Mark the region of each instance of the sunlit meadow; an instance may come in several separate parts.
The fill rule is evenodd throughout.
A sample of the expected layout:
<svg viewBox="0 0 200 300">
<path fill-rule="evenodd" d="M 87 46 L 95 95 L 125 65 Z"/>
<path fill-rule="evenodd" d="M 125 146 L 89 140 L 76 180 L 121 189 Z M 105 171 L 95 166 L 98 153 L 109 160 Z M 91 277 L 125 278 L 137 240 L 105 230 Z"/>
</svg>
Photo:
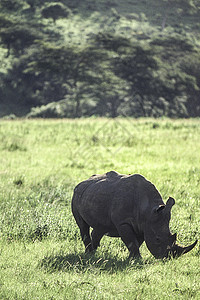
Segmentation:
<svg viewBox="0 0 200 300">
<path fill-rule="evenodd" d="M 177 259 L 169 260 L 156 260 L 147 249 L 146 244 L 142 245 L 141 253 L 143 257 L 141 261 L 128 260 L 128 251 L 120 239 L 106 237 L 102 239 L 100 247 L 94 255 L 85 254 L 78 228 L 73 218 L 70 205 L 73 189 L 77 183 L 96 173 L 102 173 L 113 170 L 126 174 L 140 173 L 153 182 L 162 195 L 165 202 L 170 195 L 177 201 L 173 208 L 170 226 L 172 233 L 177 232 L 179 244 L 188 245 L 200 237 L 199 227 L 200 213 L 200 119 L 177 120 L 129 119 L 125 118 L 107 119 L 90 118 L 75 120 L 30 120 L 0 121 L 0 299 L 143 299 L 200 299 L 200 255 L 199 244 L 189 253 Z"/>
</svg>

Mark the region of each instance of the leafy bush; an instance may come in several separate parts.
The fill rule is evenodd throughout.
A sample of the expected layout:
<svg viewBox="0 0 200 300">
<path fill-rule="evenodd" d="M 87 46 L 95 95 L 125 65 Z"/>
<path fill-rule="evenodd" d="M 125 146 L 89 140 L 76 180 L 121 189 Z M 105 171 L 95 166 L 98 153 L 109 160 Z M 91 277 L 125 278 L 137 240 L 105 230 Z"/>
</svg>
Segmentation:
<svg viewBox="0 0 200 300">
<path fill-rule="evenodd" d="M 54 22 L 54 24 L 56 20 L 60 18 L 67 18 L 69 16 L 70 12 L 69 8 L 66 7 L 63 3 L 59 2 L 51 2 L 45 6 L 42 10 L 41 12 L 43 17 L 46 18 L 52 18 Z"/>
<path fill-rule="evenodd" d="M 30 113 L 27 114 L 27 118 L 63 118 L 68 116 L 69 109 L 67 104 L 66 101 L 60 101 L 58 102 L 52 102 L 46 105 L 44 105 L 40 107 L 36 107 L 32 108 Z"/>
</svg>

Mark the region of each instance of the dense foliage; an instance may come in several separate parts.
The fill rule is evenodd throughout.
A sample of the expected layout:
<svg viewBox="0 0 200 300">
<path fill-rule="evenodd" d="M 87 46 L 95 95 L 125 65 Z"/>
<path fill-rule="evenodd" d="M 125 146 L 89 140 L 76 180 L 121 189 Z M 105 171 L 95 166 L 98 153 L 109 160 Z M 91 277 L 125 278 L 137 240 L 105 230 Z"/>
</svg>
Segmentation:
<svg viewBox="0 0 200 300">
<path fill-rule="evenodd" d="M 72 1 L 64 0 L 60 1 L 2 0 L 0 7 L 0 117 L 12 114 L 17 116 L 40 117 L 77 117 L 94 115 L 115 117 L 121 115 L 138 117 L 143 116 L 195 117 L 200 115 L 200 37 L 199 33 L 200 25 L 199 17 L 200 11 L 198 1 L 186 0 L 182 1 L 174 0 L 153 1 L 99 1 L 86 0 L 82 1 Z"/>
</svg>

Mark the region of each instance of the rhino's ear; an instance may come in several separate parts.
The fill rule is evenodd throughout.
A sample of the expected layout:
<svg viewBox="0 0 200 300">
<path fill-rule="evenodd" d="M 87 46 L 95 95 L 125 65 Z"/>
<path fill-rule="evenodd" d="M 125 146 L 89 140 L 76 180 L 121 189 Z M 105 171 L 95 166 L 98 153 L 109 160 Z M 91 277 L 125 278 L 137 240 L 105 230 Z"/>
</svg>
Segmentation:
<svg viewBox="0 0 200 300">
<path fill-rule="evenodd" d="M 168 201 L 167 199 L 166 208 L 170 210 L 171 210 L 172 206 L 175 204 L 175 200 L 171 197 L 169 197 Z"/>
</svg>

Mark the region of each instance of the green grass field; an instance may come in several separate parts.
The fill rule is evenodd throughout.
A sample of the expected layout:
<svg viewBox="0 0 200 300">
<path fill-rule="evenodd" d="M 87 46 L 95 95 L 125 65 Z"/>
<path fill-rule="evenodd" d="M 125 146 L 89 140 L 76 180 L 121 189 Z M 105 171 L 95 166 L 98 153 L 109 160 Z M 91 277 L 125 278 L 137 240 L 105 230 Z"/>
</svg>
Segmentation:
<svg viewBox="0 0 200 300">
<path fill-rule="evenodd" d="M 156 260 L 143 244 L 141 249 L 142 261 L 128 261 L 128 251 L 120 239 L 106 237 L 102 239 L 101 246 L 94 255 L 86 255 L 80 238 L 79 231 L 72 216 L 70 205 L 73 189 L 76 184 L 94 174 L 115 170 L 121 173 L 140 173 L 153 182 L 161 193 L 165 202 L 170 195 L 176 199 L 176 203 L 172 210 L 170 226 L 172 233 L 177 232 L 179 242 L 186 245 L 200 238 L 199 224 L 200 214 L 200 119 L 189 120 L 117 119 L 100 119 L 93 118 L 74 120 L 30 120 L 0 121 L 0 299 L 145 299 L 200 299 L 200 255 L 199 244 L 189 253 L 177 259 L 171 260 Z"/>
</svg>

